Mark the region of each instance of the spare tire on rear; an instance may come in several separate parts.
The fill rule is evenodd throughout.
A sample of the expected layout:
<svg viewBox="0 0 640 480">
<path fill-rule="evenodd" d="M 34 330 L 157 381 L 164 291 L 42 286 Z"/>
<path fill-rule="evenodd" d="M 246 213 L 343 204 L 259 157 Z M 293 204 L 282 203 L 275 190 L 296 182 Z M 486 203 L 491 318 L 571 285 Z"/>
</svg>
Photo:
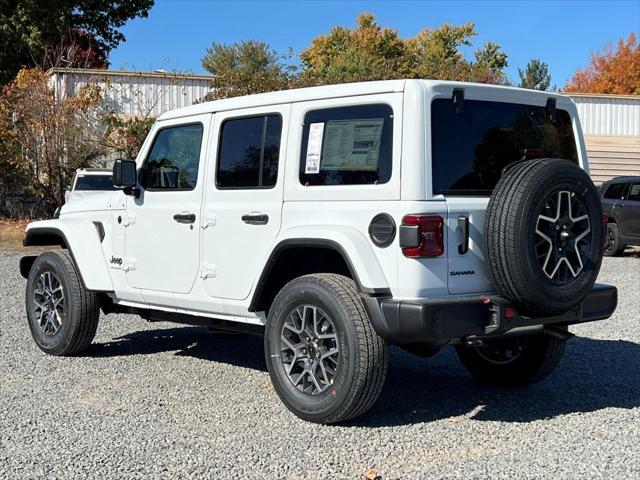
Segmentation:
<svg viewBox="0 0 640 480">
<path fill-rule="evenodd" d="M 604 232 L 602 206 L 596 189 L 588 175 L 574 163 L 561 159 L 538 159 L 518 163 L 506 170 L 493 191 L 487 210 L 484 225 L 487 261 L 497 293 L 514 303 L 520 312 L 532 316 L 554 315 L 565 312 L 580 303 L 592 288 L 599 271 L 603 254 L 603 238 Z"/>
</svg>

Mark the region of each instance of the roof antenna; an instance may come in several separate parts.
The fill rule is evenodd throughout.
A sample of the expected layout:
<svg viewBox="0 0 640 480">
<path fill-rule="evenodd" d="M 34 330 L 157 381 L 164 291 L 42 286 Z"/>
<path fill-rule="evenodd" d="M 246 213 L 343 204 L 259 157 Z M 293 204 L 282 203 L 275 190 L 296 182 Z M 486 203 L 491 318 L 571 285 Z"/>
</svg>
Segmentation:
<svg viewBox="0 0 640 480">
<path fill-rule="evenodd" d="M 555 124 L 557 119 L 556 110 L 556 99 L 554 98 L 548 98 L 546 104 L 546 111 L 549 117 L 550 122 Z"/>
<path fill-rule="evenodd" d="M 462 116 L 464 109 L 463 110 L 464 97 L 464 89 L 454 89 L 452 97 L 452 103 L 455 109 L 456 116 Z"/>
</svg>

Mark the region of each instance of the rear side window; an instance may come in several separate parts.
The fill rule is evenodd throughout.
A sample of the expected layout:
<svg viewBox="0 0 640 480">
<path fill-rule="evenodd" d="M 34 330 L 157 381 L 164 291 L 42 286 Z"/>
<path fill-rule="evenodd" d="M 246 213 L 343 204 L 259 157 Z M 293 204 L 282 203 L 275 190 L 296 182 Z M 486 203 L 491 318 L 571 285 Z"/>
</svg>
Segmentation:
<svg viewBox="0 0 640 480">
<path fill-rule="evenodd" d="M 630 192 L 629 190 L 628 200 L 636 201 L 640 201 L 640 183 L 636 183 L 631 185 Z"/>
<path fill-rule="evenodd" d="M 464 100 L 462 114 L 457 114 L 451 99 L 437 99 L 432 102 L 431 112 L 433 185 L 434 193 L 458 195 L 490 195 L 506 166 L 520 160 L 549 157 L 562 158 L 579 163 L 570 115 L 566 111 L 558 109 L 556 122 L 552 123 L 544 107 L 498 102 Z"/>
<path fill-rule="evenodd" d="M 75 189 L 79 191 L 108 191 L 115 190 L 112 181 L 112 174 L 106 174 L 104 175 L 79 175 L 76 182 Z"/>
<path fill-rule="evenodd" d="M 309 112 L 305 115 L 301 151 L 299 178 L 302 185 L 335 185 L 380 184 L 388 182 L 391 176 L 392 164 L 393 110 L 388 104 L 372 104 L 315 110 Z"/>
<path fill-rule="evenodd" d="M 609 186 L 604 194 L 604 198 L 609 199 L 621 199 L 623 193 L 627 185 L 623 183 L 617 183 Z"/>
<path fill-rule="evenodd" d="M 282 123 L 280 115 L 273 114 L 253 117 L 246 117 L 226 120 L 222 125 L 220 137 L 216 181 L 217 188 L 270 188 L 276 184 L 277 179 Z"/>
<path fill-rule="evenodd" d="M 197 183 L 203 128 L 201 123 L 164 128 L 158 131 L 150 152 L 141 171 L 141 182 L 148 190 L 193 190 Z"/>
</svg>

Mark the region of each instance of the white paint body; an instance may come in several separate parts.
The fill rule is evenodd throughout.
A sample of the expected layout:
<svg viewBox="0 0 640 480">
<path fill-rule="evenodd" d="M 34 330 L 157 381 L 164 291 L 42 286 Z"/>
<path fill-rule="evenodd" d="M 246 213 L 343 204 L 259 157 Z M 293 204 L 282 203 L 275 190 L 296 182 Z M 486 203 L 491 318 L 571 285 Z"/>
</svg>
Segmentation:
<svg viewBox="0 0 640 480">
<path fill-rule="evenodd" d="M 27 228 L 56 227 L 65 233 L 87 288 L 109 292 L 116 303 L 259 324 L 264 322 L 264 313 L 248 311 L 258 280 L 273 249 L 281 242 L 290 239 L 326 239 L 337 243 L 343 248 L 364 289 L 388 289 L 396 299 L 443 298 L 457 295 L 492 291 L 485 264 L 482 223 L 489 197 L 448 197 L 432 193 L 430 104 L 434 98 L 451 98 L 454 88 L 463 88 L 465 98 L 544 106 L 550 97 L 571 116 L 580 166 L 588 170 L 585 148 L 575 105 L 568 96 L 513 88 L 443 81 L 398 80 L 320 87 L 256 95 L 200 104 L 162 114 L 150 133 L 137 158 L 138 168 L 144 162 L 156 132 L 163 127 L 198 121 L 205 127 L 196 189 L 185 192 L 144 192 L 144 203 L 117 190 L 64 205 L 59 219 L 32 223 Z M 393 109 L 393 159 L 391 180 L 381 185 L 303 186 L 298 177 L 304 114 L 313 109 L 384 102 Z M 224 119 L 268 113 L 279 113 L 283 119 L 277 182 L 275 188 L 260 190 L 217 190 L 215 177 L 220 127 Z M 367 230 L 372 217 L 383 212 L 391 215 L 399 226 L 405 214 L 437 214 L 446 219 L 444 255 L 435 258 L 413 259 L 403 257 L 397 234 L 391 246 L 379 249 L 371 241 Z M 463 256 L 457 253 L 458 215 L 468 216 L 471 224 L 469 252 Z M 268 225 L 248 225 L 239 218 L 250 211 L 269 214 Z M 194 228 L 172 221 L 173 214 L 196 213 Z M 93 222 L 103 222 L 105 239 L 100 244 Z M 450 276 L 450 270 L 475 270 L 475 276 Z M 124 258 L 122 266 L 110 262 L 112 258 Z"/>
</svg>

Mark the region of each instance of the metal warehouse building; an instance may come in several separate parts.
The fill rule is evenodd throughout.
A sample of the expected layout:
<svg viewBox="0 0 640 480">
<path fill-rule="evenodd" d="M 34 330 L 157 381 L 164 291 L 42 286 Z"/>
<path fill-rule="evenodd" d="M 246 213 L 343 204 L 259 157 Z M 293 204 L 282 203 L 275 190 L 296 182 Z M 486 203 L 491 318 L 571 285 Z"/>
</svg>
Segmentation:
<svg viewBox="0 0 640 480">
<path fill-rule="evenodd" d="M 167 111 L 190 105 L 200 100 L 211 91 L 212 76 L 187 74 L 159 71 L 149 72 L 93 69 L 55 68 L 48 71 L 50 83 L 58 99 L 73 96 L 85 85 L 98 85 L 104 93 L 107 104 L 114 112 L 124 117 L 156 117 Z"/>
<path fill-rule="evenodd" d="M 625 175 L 640 175 L 640 96 L 622 95 L 580 94 L 571 94 L 572 98 L 576 104 L 585 138 L 590 165 L 590 172 L 594 182 L 599 183 L 607 180 L 613 177 Z"/>
</svg>

